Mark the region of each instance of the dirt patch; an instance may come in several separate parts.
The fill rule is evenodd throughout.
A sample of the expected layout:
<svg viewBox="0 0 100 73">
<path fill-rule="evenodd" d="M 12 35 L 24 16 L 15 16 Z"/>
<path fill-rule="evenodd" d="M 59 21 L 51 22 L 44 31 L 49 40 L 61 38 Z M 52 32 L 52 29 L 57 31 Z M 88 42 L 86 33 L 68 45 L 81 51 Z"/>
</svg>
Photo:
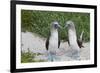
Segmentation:
<svg viewBox="0 0 100 73">
<path fill-rule="evenodd" d="M 40 53 L 43 55 L 35 57 L 37 59 L 42 59 L 47 60 L 48 58 L 48 53 L 45 47 L 46 38 L 41 37 L 38 35 L 34 33 L 28 32 L 22 32 L 22 46 L 21 50 L 24 52 L 28 52 L 28 50 L 34 53 Z M 63 61 L 68 60 L 66 61 L 71 60 L 73 60 L 69 57 L 65 55 L 71 52 L 68 52 L 69 48 L 70 50 L 68 43 L 69 42 L 61 42 L 59 50 L 62 50 L 60 51 L 64 53 L 63 54 L 59 56 L 56 57 L 58 57 L 60 61 Z M 90 43 L 88 42 L 83 44 L 84 46 L 84 48 L 81 48 L 81 53 L 80 51 L 81 55 L 80 53 L 81 59 L 82 60 L 86 60 L 90 59 Z"/>
</svg>

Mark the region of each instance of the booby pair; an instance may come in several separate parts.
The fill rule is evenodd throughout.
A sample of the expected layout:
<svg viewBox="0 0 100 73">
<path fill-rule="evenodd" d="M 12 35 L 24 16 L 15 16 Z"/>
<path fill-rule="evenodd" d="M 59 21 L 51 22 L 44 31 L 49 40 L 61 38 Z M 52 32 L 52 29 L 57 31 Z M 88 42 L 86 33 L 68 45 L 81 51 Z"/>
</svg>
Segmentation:
<svg viewBox="0 0 100 73">
<path fill-rule="evenodd" d="M 46 48 L 48 51 L 49 55 L 48 59 L 49 57 L 49 61 L 54 61 L 54 56 L 53 55 L 55 54 L 56 50 L 58 50 L 60 46 L 60 41 L 58 32 L 58 28 L 62 28 L 57 21 L 55 21 L 51 23 L 51 26 L 50 33 L 46 41 Z M 72 54 L 72 57 L 76 59 L 80 59 L 79 55 L 80 57 L 80 47 L 82 47 L 82 40 L 83 32 L 82 32 L 79 40 L 77 42 L 77 39 L 75 27 L 73 22 L 71 21 L 67 21 L 65 27 L 68 27 L 68 34 L 69 44 L 71 49 L 74 50 Z"/>
</svg>

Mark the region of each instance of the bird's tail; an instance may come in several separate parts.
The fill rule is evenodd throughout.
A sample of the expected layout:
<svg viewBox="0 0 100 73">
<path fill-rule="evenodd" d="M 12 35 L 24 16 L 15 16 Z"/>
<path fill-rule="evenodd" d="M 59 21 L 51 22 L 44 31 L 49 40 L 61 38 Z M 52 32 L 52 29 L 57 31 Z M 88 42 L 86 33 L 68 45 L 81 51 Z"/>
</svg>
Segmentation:
<svg viewBox="0 0 100 73">
<path fill-rule="evenodd" d="M 83 39 L 83 35 L 84 31 L 82 31 L 80 36 L 79 40 L 82 40 Z"/>
<path fill-rule="evenodd" d="M 78 40 L 77 39 L 78 46 L 81 47 L 79 48 L 84 47 L 83 44 L 83 35 L 84 31 L 83 30 Z"/>
</svg>

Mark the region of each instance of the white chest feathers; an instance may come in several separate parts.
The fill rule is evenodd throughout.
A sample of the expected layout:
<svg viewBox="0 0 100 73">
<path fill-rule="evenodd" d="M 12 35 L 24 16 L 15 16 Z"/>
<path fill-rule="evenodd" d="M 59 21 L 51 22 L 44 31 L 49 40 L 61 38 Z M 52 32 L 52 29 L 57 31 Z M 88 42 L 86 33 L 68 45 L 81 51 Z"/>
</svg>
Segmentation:
<svg viewBox="0 0 100 73">
<path fill-rule="evenodd" d="M 77 40 L 76 31 L 74 31 L 70 29 L 68 31 L 69 41 L 71 50 L 72 49 L 80 51 L 78 50 L 80 50 L 78 44 L 77 45 Z"/>
<path fill-rule="evenodd" d="M 58 48 L 58 31 L 57 30 L 53 30 L 51 33 L 51 35 L 49 41 L 49 48 L 50 50 L 54 50 Z"/>
<path fill-rule="evenodd" d="M 74 44 L 77 43 L 76 31 L 74 31 L 70 29 L 68 31 L 68 36 L 70 44 Z"/>
</svg>

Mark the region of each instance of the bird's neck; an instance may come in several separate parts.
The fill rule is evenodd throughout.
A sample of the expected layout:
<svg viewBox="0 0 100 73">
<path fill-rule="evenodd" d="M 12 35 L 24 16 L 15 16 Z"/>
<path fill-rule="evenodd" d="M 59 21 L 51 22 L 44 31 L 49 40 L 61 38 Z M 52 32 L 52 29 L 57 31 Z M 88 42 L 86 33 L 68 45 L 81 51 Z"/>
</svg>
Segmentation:
<svg viewBox="0 0 100 73">
<path fill-rule="evenodd" d="M 68 32 L 69 40 L 70 44 L 75 44 L 77 41 L 76 30 L 74 29 L 69 29 Z"/>
<path fill-rule="evenodd" d="M 54 36 L 58 36 L 58 30 L 56 29 L 51 29 L 51 35 Z"/>
<path fill-rule="evenodd" d="M 76 36 L 76 29 L 74 28 L 69 28 L 68 31 L 69 36 L 74 35 L 72 36 Z"/>
</svg>

